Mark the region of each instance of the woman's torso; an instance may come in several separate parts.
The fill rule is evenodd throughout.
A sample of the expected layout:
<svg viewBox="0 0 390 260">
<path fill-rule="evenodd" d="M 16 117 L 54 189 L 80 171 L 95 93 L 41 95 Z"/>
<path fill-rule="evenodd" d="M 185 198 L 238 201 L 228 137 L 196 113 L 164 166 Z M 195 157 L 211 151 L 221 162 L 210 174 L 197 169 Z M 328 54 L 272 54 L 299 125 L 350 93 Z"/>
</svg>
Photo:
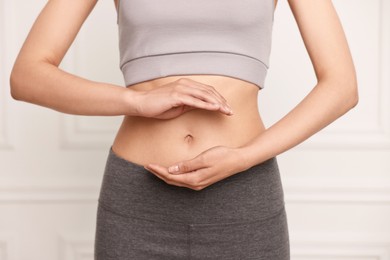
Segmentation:
<svg viewBox="0 0 390 260">
<path fill-rule="evenodd" d="M 229 116 L 218 112 L 196 109 L 187 112 L 173 119 L 165 120 L 141 117 L 125 116 L 113 144 L 112 149 L 116 154 L 129 161 L 143 165 L 153 163 L 168 166 L 176 162 L 193 158 L 202 152 L 214 146 L 220 145 L 232 147 L 239 147 L 263 132 L 265 128 L 258 110 L 258 94 L 260 90 L 258 86 L 247 81 L 232 77 L 217 75 L 184 75 L 163 77 L 127 86 L 134 90 L 146 90 L 154 88 L 181 78 L 189 78 L 213 86 L 218 92 L 222 94 L 234 111 L 234 115 Z M 275 9 L 278 1 L 274 0 Z M 117 7 L 118 3 L 114 0 Z"/>
<path fill-rule="evenodd" d="M 231 147 L 239 147 L 260 134 L 265 128 L 258 110 L 258 98 L 259 88 L 254 84 L 245 81 L 230 77 L 215 75 L 184 75 L 180 76 L 171 76 L 152 80 L 132 85 L 128 87 L 134 90 L 146 90 L 157 87 L 180 78 L 189 78 L 214 87 L 227 101 L 235 113 L 229 116 L 218 112 L 199 109 L 192 110 L 172 119 L 165 120 L 141 117 L 125 116 L 113 144 L 113 150 L 116 154 L 129 161 L 143 165 L 153 163 L 168 166 L 176 162 L 193 158 L 202 152 L 212 147 L 219 145 Z"/>
</svg>

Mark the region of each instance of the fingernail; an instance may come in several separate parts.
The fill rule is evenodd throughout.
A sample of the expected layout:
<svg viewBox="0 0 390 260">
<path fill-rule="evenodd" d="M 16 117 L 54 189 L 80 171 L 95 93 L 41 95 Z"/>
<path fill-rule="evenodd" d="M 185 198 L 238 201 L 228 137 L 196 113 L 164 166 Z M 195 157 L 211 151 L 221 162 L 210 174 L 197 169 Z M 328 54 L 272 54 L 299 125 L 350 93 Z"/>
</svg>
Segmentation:
<svg viewBox="0 0 390 260">
<path fill-rule="evenodd" d="M 176 166 L 170 166 L 168 169 L 168 170 L 170 173 L 174 173 L 179 171 L 179 169 L 178 165 L 174 165 Z"/>
<path fill-rule="evenodd" d="M 232 109 L 229 107 L 225 107 L 225 111 L 229 113 L 233 113 Z"/>
</svg>

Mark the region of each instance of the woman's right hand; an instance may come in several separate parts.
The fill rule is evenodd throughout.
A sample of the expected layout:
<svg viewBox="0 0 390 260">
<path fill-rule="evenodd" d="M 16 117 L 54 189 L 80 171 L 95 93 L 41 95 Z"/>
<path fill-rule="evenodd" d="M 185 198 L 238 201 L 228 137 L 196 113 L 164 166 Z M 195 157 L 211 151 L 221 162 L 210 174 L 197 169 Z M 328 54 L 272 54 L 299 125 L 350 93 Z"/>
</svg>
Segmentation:
<svg viewBox="0 0 390 260">
<path fill-rule="evenodd" d="M 233 113 L 225 98 L 211 86 L 186 78 L 181 78 L 179 79 L 151 90 L 138 92 L 136 109 L 137 113 L 137 116 L 150 117 L 160 119 L 169 119 L 174 118 L 190 110 L 197 109 L 202 109 L 214 111 L 218 111 L 227 115 L 232 115 Z"/>
</svg>

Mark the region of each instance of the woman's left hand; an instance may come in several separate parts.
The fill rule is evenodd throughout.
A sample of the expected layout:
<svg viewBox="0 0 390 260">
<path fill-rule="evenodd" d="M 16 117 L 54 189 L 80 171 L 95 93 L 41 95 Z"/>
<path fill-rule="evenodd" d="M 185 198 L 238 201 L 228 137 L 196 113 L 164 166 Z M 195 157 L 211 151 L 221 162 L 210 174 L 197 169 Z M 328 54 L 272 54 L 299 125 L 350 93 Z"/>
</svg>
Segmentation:
<svg viewBox="0 0 390 260">
<path fill-rule="evenodd" d="M 159 165 L 151 164 L 144 166 L 147 170 L 151 172 L 159 178 L 169 184 L 189 188 L 198 191 L 212 184 L 230 176 L 246 169 L 245 161 L 239 149 L 222 146 L 215 146 L 203 152 L 194 158 L 192 159 L 183 161 L 169 167 L 164 167 Z"/>
</svg>

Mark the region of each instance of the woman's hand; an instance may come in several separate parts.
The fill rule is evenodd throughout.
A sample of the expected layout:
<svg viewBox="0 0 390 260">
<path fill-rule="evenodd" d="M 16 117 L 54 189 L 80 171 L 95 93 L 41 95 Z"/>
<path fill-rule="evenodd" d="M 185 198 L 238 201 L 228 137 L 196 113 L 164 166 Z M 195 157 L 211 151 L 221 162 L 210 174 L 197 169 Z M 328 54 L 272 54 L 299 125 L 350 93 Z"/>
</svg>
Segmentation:
<svg viewBox="0 0 390 260">
<path fill-rule="evenodd" d="M 159 178 L 169 184 L 189 188 L 198 191 L 212 184 L 244 170 L 247 169 L 245 162 L 238 148 L 231 148 L 223 146 L 215 146 L 203 152 L 194 158 L 193 159 L 180 162 L 170 167 L 164 167 L 159 165 L 151 164 L 144 166 L 147 170 L 151 172 Z"/>
<path fill-rule="evenodd" d="M 232 111 L 225 98 L 211 86 L 186 78 L 181 78 L 157 88 L 147 91 L 140 92 L 140 93 L 137 97 L 137 116 L 151 117 L 159 119 L 169 119 L 174 118 L 190 110 L 197 108 L 215 111 L 219 111 L 227 115 L 233 115 Z"/>
</svg>

